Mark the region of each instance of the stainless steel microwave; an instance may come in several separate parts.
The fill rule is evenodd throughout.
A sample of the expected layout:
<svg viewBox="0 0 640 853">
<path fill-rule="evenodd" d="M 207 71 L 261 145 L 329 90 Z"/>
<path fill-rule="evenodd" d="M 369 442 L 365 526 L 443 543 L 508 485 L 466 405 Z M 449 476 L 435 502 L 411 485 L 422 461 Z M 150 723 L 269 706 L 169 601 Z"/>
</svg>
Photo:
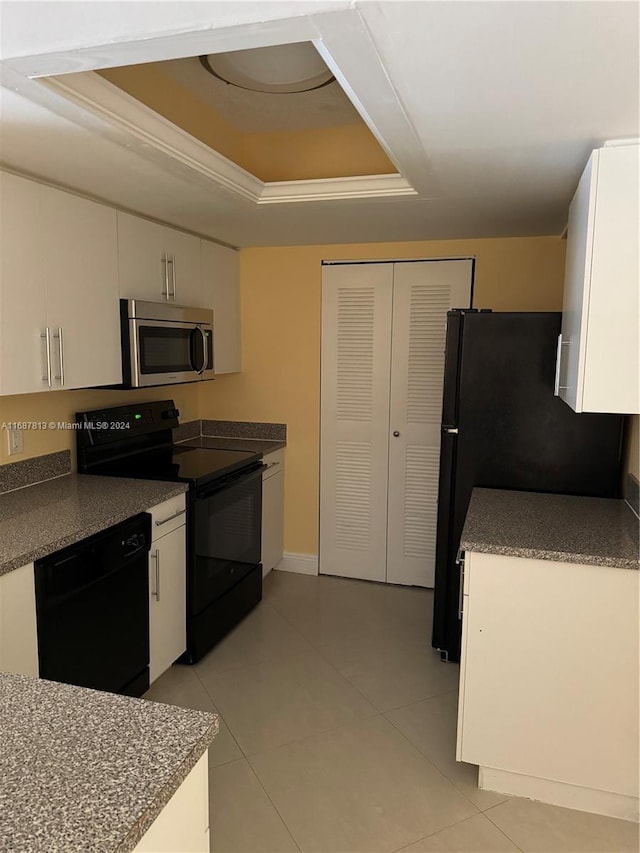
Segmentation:
<svg viewBox="0 0 640 853">
<path fill-rule="evenodd" d="M 133 388 L 200 381 L 214 378 L 213 347 L 213 310 L 155 303 L 133 299 L 120 301 L 123 363 L 123 387 Z"/>
</svg>

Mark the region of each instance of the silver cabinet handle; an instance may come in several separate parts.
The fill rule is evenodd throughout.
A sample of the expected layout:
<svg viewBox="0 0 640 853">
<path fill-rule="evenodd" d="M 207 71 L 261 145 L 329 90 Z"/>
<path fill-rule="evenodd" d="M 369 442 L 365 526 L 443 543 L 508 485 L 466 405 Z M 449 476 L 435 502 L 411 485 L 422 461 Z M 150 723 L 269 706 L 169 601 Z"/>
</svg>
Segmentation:
<svg viewBox="0 0 640 853">
<path fill-rule="evenodd" d="M 156 519 L 155 524 L 157 526 L 161 526 L 178 517 L 186 513 L 186 509 L 181 509 L 172 515 L 160 521 Z"/>
<path fill-rule="evenodd" d="M 165 297 L 166 301 L 170 299 L 169 279 L 169 271 L 168 267 L 169 261 L 167 253 L 163 253 L 161 260 L 164 268 L 164 273 L 163 277 L 164 281 L 164 289 L 160 294 Z"/>
<path fill-rule="evenodd" d="M 265 470 L 268 470 L 276 466 L 280 465 L 280 463 L 281 462 L 278 461 L 268 464 Z"/>
<path fill-rule="evenodd" d="M 172 297 L 173 301 L 176 301 L 176 260 L 175 255 L 172 255 L 169 261 L 171 265 L 172 275 Z"/>
<path fill-rule="evenodd" d="M 50 329 L 48 326 L 40 337 L 45 340 L 46 358 L 46 376 L 42 377 L 43 381 L 47 381 L 48 387 L 52 388 L 52 373 L 51 350 L 51 338 Z"/>
<path fill-rule="evenodd" d="M 562 339 L 562 334 L 559 334 L 558 338 L 556 360 L 556 365 L 554 387 L 554 396 L 559 396 L 559 390 L 568 390 L 568 386 L 560 386 L 560 377 L 562 354 L 562 346 L 569 346 L 569 342 L 564 342 Z"/>
<path fill-rule="evenodd" d="M 58 327 L 57 332 L 53 337 L 58 340 L 60 371 L 59 375 L 55 375 L 55 379 L 59 381 L 61 386 L 65 386 L 64 363 L 64 352 L 63 331 L 63 327 Z"/>
<path fill-rule="evenodd" d="M 455 435 L 459 434 L 459 429 L 457 428 L 447 427 L 442 429 L 445 434 L 455 434 Z"/>
<path fill-rule="evenodd" d="M 151 553 L 150 557 L 155 560 L 155 590 L 152 590 L 152 596 L 155 597 L 158 602 L 160 601 L 160 550 L 156 549 L 155 553 Z"/>
<path fill-rule="evenodd" d="M 465 561 L 464 552 L 459 551 L 456 561 L 459 566 L 460 577 L 459 600 L 458 616 L 459 620 L 462 620 L 463 612 L 463 601 L 464 579 L 464 575 Z"/>
</svg>

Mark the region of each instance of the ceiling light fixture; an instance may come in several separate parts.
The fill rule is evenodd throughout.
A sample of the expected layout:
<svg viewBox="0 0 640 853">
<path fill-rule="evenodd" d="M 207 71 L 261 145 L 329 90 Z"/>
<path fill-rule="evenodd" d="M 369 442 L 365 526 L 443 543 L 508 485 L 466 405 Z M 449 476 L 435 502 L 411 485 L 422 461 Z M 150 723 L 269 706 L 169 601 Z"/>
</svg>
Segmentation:
<svg viewBox="0 0 640 853">
<path fill-rule="evenodd" d="M 249 91 L 271 94 L 293 94 L 307 92 L 326 86 L 335 81 L 335 77 L 327 67 L 311 42 L 302 42 L 219 54 L 204 55 L 199 57 L 201 63 L 208 72 L 225 83 Z"/>
</svg>

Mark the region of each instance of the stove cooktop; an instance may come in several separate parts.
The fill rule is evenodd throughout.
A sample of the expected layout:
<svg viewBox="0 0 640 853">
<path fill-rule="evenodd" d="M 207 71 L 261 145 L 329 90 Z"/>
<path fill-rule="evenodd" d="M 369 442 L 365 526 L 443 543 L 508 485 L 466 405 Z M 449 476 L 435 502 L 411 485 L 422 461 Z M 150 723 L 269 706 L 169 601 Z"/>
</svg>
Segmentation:
<svg viewBox="0 0 640 853">
<path fill-rule="evenodd" d="M 174 445 L 128 456 L 120 459 L 108 461 L 92 468 L 92 473 L 102 475 L 183 482 L 198 486 L 232 473 L 260 460 L 263 454 L 246 451 L 196 448 Z"/>
</svg>

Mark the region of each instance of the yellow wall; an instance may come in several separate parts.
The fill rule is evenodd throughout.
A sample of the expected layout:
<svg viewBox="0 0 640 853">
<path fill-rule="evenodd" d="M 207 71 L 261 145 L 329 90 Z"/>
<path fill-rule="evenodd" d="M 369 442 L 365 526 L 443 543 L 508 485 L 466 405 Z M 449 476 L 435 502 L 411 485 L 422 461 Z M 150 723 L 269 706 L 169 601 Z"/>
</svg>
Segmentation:
<svg viewBox="0 0 640 853">
<path fill-rule="evenodd" d="M 169 398 L 174 399 L 181 412 L 181 419 L 185 421 L 198 418 L 198 389 L 192 385 L 181 385 L 161 389 L 155 388 L 139 391 L 109 391 L 93 389 L 77 391 L 56 391 L 33 394 L 0 397 L 0 423 L 17 421 L 40 422 L 74 422 L 75 411 L 83 411 L 106 406 L 124 405 L 130 402 Z M 7 463 L 66 449 L 75 450 L 75 437 L 71 430 L 58 429 L 36 430 L 24 430 L 24 453 L 9 457 L 6 431 L 0 428 L 0 464 Z"/>
<path fill-rule="evenodd" d="M 240 252 L 242 292 L 243 373 L 221 377 L 200 387 L 200 411 L 203 418 L 286 422 L 288 426 L 285 491 L 285 548 L 288 552 L 317 554 L 319 451 L 321 260 L 326 259 L 366 259 L 429 258 L 476 255 L 475 306 L 503 310 L 561 310 L 565 243 L 554 237 L 425 242 L 264 248 L 245 249 Z"/>
<path fill-rule="evenodd" d="M 391 174 L 397 171 L 364 123 L 305 130 L 247 134 L 244 138 L 243 160 L 245 168 L 265 181 L 284 181 L 368 175 Z"/>
<path fill-rule="evenodd" d="M 100 70 L 98 74 L 170 121 L 186 130 L 192 135 L 212 148 L 243 167 L 243 135 L 237 128 L 218 114 L 203 100 L 190 90 L 180 84 L 162 71 L 159 63 L 145 64 Z"/>
<path fill-rule="evenodd" d="M 363 121 L 339 126 L 265 133 L 245 133 L 225 119 L 207 102 L 166 74 L 160 62 L 102 70 L 97 73 L 181 128 L 265 182 L 385 174 L 397 171 Z"/>
</svg>

